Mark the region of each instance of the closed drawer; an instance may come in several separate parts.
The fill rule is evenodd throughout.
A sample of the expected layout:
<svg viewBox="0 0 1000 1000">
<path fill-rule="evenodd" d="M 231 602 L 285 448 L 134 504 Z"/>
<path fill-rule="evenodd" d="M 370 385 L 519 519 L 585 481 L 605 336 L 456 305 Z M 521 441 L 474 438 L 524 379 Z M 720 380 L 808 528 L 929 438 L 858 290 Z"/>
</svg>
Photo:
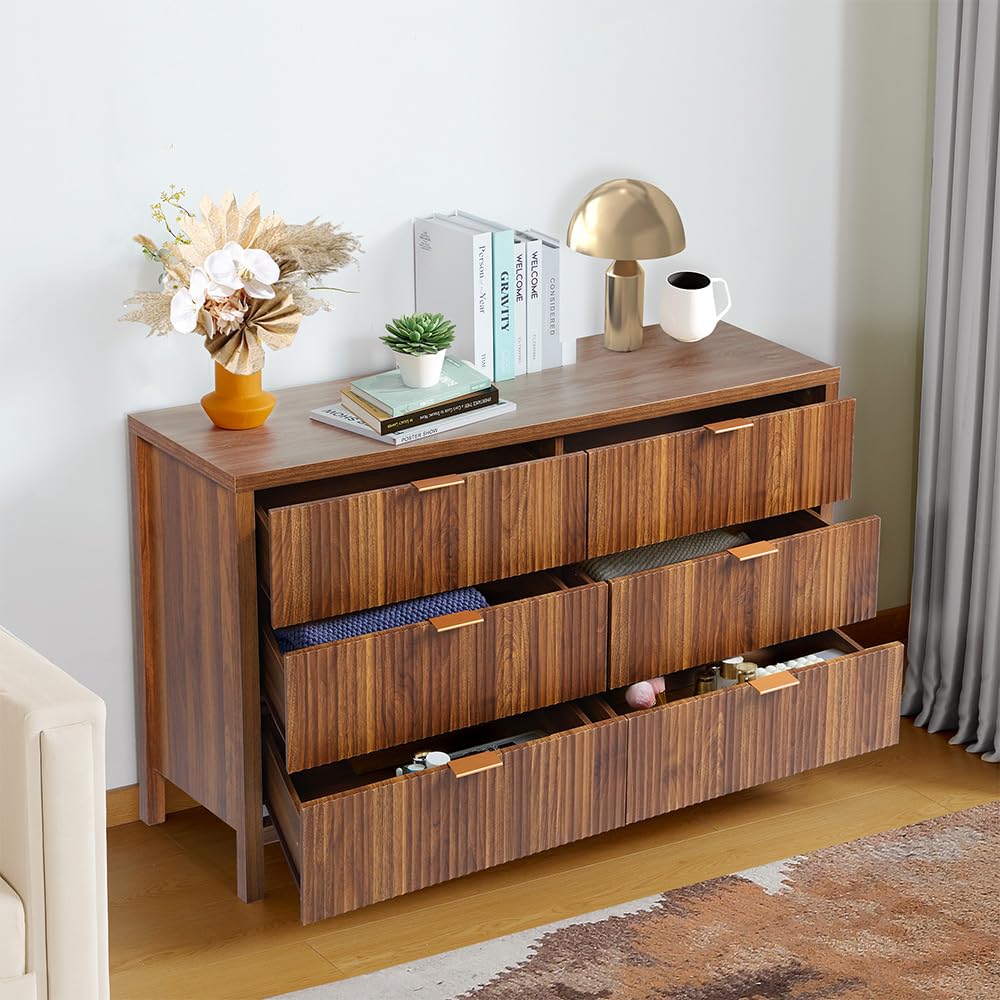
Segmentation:
<svg viewBox="0 0 1000 1000">
<path fill-rule="evenodd" d="M 454 751 L 518 732 L 541 730 L 542 737 L 513 748 L 479 754 L 449 766 L 394 778 L 394 765 L 408 759 L 417 745 L 381 755 L 371 771 L 365 758 L 289 776 L 283 767 L 280 739 L 272 730 L 264 735 L 265 799 L 300 885 L 302 922 L 308 923 L 614 828 L 625 822 L 625 721 L 593 722 L 572 703 L 435 739 L 423 748 Z"/>
<path fill-rule="evenodd" d="M 779 660 L 835 646 L 844 650 L 842 658 L 791 672 L 796 684 L 764 694 L 745 684 L 628 715 L 627 819 L 629 823 L 898 743 L 904 647 L 899 642 L 864 650 L 838 632 L 796 642 L 796 649 L 775 653 Z"/>
<path fill-rule="evenodd" d="M 813 513 L 805 511 L 745 526 L 753 544 L 611 580 L 610 675 L 613 687 L 734 655 L 741 650 L 769 644 L 871 618 L 876 612 L 880 520 L 873 516 L 829 526 Z"/>
<path fill-rule="evenodd" d="M 589 462 L 588 555 L 592 557 L 727 525 L 749 521 L 844 499 L 850 494 L 855 404 L 853 398 L 710 422 L 703 426 L 587 449 Z"/>
<path fill-rule="evenodd" d="M 607 678 L 607 589 L 605 584 L 569 585 L 558 574 L 540 573 L 481 588 L 491 607 L 281 654 L 271 630 L 265 628 L 263 646 L 264 690 L 285 738 L 285 766 L 289 773 L 605 690 Z"/>
<path fill-rule="evenodd" d="M 570 563 L 583 557 L 586 541 L 586 455 L 573 454 L 469 471 L 459 459 L 440 464 L 434 476 L 375 489 L 259 510 L 259 543 L 261 578 L 270 598 L 272 624 L 275 628 Z M 406 468 L 392 470 L 405 477 Z M 442 473 L 444 466 L 458 471 Z"/>
</svg>

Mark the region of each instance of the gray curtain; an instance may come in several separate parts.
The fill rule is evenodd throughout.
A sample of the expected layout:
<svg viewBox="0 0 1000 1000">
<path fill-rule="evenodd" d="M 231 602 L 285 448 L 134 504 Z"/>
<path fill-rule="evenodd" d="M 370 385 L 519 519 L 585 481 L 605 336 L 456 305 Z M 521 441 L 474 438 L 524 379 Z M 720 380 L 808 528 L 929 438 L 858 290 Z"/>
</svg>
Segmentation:
<svg viewBox="0 0 1000 1000">
<path fill-rule="evenodd" d="M 941 0 L 939 13 L 926 309 L 909 658 L 902 710 L 932 731 L 957 730 L 952 741 L 1000 762 L 1000 461 L 998 413 L 1000 398 L 1000 203 L 997 198 L 998 118 L 1000 111 L 1000 4 L 995 0 Z"/>
</svg>

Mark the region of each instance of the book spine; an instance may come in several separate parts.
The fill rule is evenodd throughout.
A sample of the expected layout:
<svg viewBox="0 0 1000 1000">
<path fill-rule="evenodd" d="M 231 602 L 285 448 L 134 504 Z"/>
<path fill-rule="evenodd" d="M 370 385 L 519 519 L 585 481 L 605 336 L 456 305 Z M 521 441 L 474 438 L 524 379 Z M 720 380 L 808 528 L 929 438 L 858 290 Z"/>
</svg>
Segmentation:
<svg viewBox="0 0 1000 1000">
<path fill-rule="evenodd" d="M 376 431 L 348 412 L 338 407 L 327 407 L 310 412 L 310 418 L 315 421 L 346 429 L 365 437 L 375 440 L 388 440 L 392 443 L 391 439 L 384 438 Z"/>
<path fill-rule="evenodd" d="M 558 245 L 545 244 L 543 252 L 543 293 L 542 297 L 543 307 L 543 326 L 542 369 L 561 367 L 563 362 L 563 349 L 560 337 L 559 312 L 560 277 L 560 249 Z"/>
<path fill-rule="evenodd" d="M 516 375 L 514 320 L 514 238 L 511 229 L 492 232 L 494 369 L 496 381 L 512 379 Z"/>
<path fill-rule="evenodd" d="M 478 395 L 455 403 L 446 403 L 434 408 L 398 417 L 391 417 L 380 421 L 382 434 L 394 433 L 403 430 L 492 405 L 496 404 L 499 398 L 499 393 L 495 386 Z"/>
<path fill-rule="evenodd" d="M 475 354 L 472 360 L 476 368 L 493 381 L 495 377 L 495 362 L 493 332 L 494 319 L 493 296 L 492 234 L 487 232 L 473 235 L 473 278 L 475 293 L 474 324 L 474 346 Z"/>
<path fill-rule="evenodd" d="M 517 239 L 514 245 L 514 338 L 515 376 L 527 373 L 527 341 L 526 254 L 527 246 L 524 240 Z"/>
<path fill-rule="evenodd" d="M 414 304 L 416 312 L 442 313 L 456 324 L 456 338 L 450 350 L 451 356 L 468 361 L 489 380 L 493 379 L 492 314 L 492 269 L 491 234 L 477 235 L 436 218 L 413 220 L 414 284 Z M 487 301 L 482 301 L 478 276 L 482 269 L 487 281 Z"/>
<path fill-rule="evenodd" d="M 527 370 L 530 373 L 542 371 L 542 319 L 543 315 L 542 302 L 542 244 L 540 240 L 532 239 L 526 243 L 526 330 Z"/>
<path fill-rule="evenodd" d="M 501 400 L 497 406 L 474 411 L 426 425 L 387 435 L 384 439 L 398 445 L 408 443 L 497 416 L 505 415 L 516 410 L 516 403 Z"/>
</svg>

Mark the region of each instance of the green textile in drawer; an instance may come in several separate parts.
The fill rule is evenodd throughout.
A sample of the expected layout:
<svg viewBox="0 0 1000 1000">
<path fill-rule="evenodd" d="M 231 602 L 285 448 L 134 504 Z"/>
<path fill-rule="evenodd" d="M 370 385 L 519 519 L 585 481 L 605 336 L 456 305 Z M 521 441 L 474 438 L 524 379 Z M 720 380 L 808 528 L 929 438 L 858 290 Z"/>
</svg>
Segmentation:
<svg viewBox="0 0 1000 1000">
<path fill-rule="evenodd" d="M 603 581 L 691 559 L 747 544 L 752 540 L 745 532 L 725 529 L 715 529 L 682 537 L 592 559 L 581 564 L 581 569 L 594 580 Z"/>
</svg>

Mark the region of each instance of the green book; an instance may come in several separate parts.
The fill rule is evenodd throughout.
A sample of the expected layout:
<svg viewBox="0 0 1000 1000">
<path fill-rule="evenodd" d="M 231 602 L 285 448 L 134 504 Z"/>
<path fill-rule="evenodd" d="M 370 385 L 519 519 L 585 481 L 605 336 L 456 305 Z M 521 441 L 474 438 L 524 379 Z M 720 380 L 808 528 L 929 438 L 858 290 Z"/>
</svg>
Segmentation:
<svg viewBox="0 0 1000 1000">
<path fill-rule="evenodd" d="M 441 378 L 435 386 L 424 389 L 416 389 L 405 386 L 398 370 L 383 373 L 355 380 L 351 384 L 353 391 L 391 416 L 397 417 L 490 387 L 491 380 L 468 363 L 446 356 Z"/>
</svg>

